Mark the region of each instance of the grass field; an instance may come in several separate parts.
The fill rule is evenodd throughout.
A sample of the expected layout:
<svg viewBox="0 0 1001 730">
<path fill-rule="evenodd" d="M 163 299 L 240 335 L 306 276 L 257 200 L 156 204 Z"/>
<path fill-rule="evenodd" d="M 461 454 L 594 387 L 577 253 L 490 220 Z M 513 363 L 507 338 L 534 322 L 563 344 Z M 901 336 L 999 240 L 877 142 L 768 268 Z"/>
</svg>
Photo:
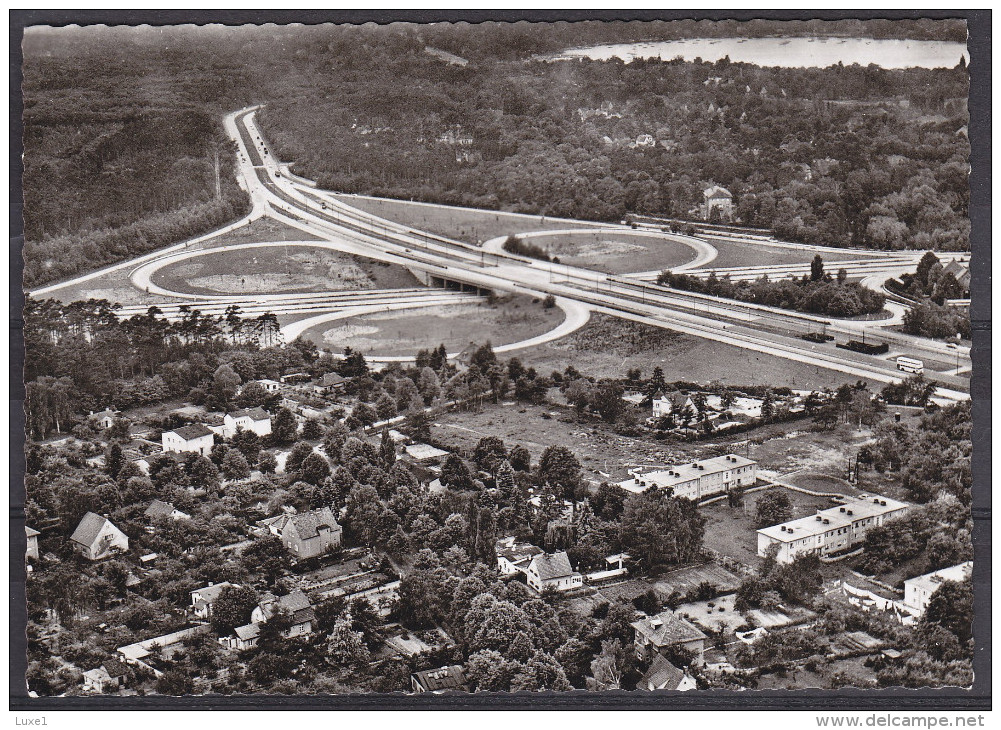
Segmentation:
<svg viewBox="0 0 1001 730">
<path fill-rule="evenodd" d="M 597 223 L 579 222 L 535 216 L 456 207 L 430 205 L 400 200 L 339 195 L 338 200 L 376 216 L 424 231 L 475 244 L 484 242 L 492 238 L 531 231 L 592 228 L 601 225 Z"/>
<path fill-rule="evenodd" d="M 414 355 L 418 350 L 434 348 L 443 343 L 449 352 L 458 352 L 471 342 L 482 343 L 489 341 L 495 346 L 512 343 L 545 333 L 559 325 L 564 319 L 564 312 L 558 308 L 546 309 L 532 298 L 519 296 L 492 305 L 485 302 L 459 304 L 365 315 L 315 326 L 302 334 L 304 338 L 312 339 L 320 348 L 340 352 L 346 346 L 366 354 L 391 356 Z"/>
<path fill-rule="evenodd" d="M 323 248 L 284 247 L 277 246 L 224 251 L 179 262 L 156 271 L 151 278 L 154 283 L 172 291 L 196 294 L 259 294 L 404 288 L 419 286 L 419 282 L 405 268 Z"/>
<path fill-rule="evenodd" d="M 726 384 L 783 386 L 807 390 L 854 381 L 850 376 L 717 342 L 656 327 L 631 322 L 602 314 L 595 314 L 587 325 L 567 337 L 519 352 L 521 359 L 541 372 L 562 371 L 570 364 L 591 377 L 623 377 L 629 368 L 639 368 L 647 378 L 658 365 L 663 370 L 667 381 L 683 381 L 706 383 L 717 381 Z"/>
<path fill-rule="evenodd" d="M 755 243 L 736 241 L 729 239 L 706 237 L 719 252 L 717 258 L 705 268 L 709 269 L 727 267 L 772 265 L 806 263 L 811 262 L 817 252 L 810 250 L 771 246 Z M 847 250 L 843 252 L 834 252 L 821 254 L 825 261 L 849 261 L 870 259 L 869 255 Z"/>
<path fill-rule="evenodd" d="M 174 300 L 141 292 L 131 285 L 129 277 L 133 267 L 125 266 L 113 272 L 102 275 L 78 284 L 59 289 L 46 296 L 64 302 L 91 299 L 107 299 L 113 303 L 130 304 L 160 304 Z M 308 234 L 271 218 L 261 218 L 235 230 L 224 233 L 192 246 L 192 250 L 210 249 L 242 243 L 295 240 L 320 240 Z"/>
<path fill-rule="evenodd" d="M 635 234 L 628 231 L 582 232 L 578 234 L 557 234 L 531 238 L 530 243 L 542 247 L 552 256 L 558 257 L 561 263 L 614 274 L 621 274 L 671 268 L 693 261 L 697 255 L 695 250 L 684 244 L 666 237 L 662 238 Z"/>
</svg>

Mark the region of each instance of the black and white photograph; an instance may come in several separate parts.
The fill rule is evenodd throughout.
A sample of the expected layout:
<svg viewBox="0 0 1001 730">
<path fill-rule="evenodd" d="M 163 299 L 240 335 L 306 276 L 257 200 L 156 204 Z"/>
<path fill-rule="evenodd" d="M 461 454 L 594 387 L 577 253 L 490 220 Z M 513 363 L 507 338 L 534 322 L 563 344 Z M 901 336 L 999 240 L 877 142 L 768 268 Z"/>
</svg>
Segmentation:
<svg viewBox="0 0 1001 730">
<path fill-rule="evenodd" d="M 10 525 L 24 549 L 23 571 L 24 702 L 99 698 L 109 707 L 159 698 L 398 696 L 444 703 L 537 693 L 609 694 L 621 702 L 810 691 L 971 689 L 984 636 L 975 632 L 974 396 L 974 341 L 973 292 L 979 259 L 971 216 L 971 51 L 967 18 L 915 15 L 891 18 L 468 22 L 27 23 L 21 42 L 22 229 L 23 303 L 23 393 L 12 431 L 23 431 L 23 474 L 13 478 Z"/>
</svg>

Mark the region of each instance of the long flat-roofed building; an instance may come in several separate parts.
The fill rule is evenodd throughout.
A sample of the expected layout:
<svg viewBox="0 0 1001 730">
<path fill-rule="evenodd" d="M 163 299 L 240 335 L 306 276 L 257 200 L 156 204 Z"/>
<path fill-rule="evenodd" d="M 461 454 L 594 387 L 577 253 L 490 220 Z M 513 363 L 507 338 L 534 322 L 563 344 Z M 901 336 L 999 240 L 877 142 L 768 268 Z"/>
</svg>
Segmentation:
<svg viewBox="0 0 1001 730">
<path fill-rule="evenodd" d="M 631 479 L 619 483 L 620 487 L 632 493 L 640 493 L 651 487 L 658 489 L 672 488 L 674 496 L 687 498 L 696 501 L 726 493 L 732 489 L 748 487 L 756 482 L 756 461 L 732 454 L 726 455 L 689 463 L 643 474 L 637 474 Z"/>
<path fill-rule="evenodd" d="M 886 497 L 875 495 L 861 495 L 857 497 L 845 497 L 845 504 L 819 511 L 816 515 L 804 517 L 758 530 L 758 555 L 765 557 L 773 545 L 779 545 L 776 560 L 780 563 L 789 563 L 802 555 L 817 553 L 823 556 L 844 552 L 861 544 L 868 530 L 904 513 L 910 505 Z"/>
</svg>

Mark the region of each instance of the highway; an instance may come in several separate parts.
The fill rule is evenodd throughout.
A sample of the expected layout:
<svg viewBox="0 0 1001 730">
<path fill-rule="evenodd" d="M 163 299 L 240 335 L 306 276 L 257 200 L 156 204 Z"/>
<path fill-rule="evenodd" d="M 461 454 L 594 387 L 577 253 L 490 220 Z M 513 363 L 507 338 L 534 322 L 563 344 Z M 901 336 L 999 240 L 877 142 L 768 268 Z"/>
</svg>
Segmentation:
<svg viewBox="0 0 1001 730">
<path fill-rule="evenodd" d="M 239 244 L 209 249 L 188 248 L 191 241 L 30 293 L 34 297 L 128 267 L 131 282 L 137 289 L 181 300 L 158 306 L 169 319 L 179 317 L 183 306 L 218 315 L 235 303 L 244 314 L 309 315 L 318 323 L 366 312 L 455 302 L 489 291 L 520 292 L 539 297 L 552 294 L 568 315 L 568 324 L 531 342 L 563 335 L 587 321 L 589 312 L 603 313 L 878 382 L 897 382 L 902 376 L 891 359 L 901 353 L 929 360 L 926 376 L 939 385 L 939 396 L 956 399 L 968 398 L 969 380 L 956 375 L 971 368 L 968 348 L 952 348 L 940 342 L 905 335 L 885 328 L 901 321 L 902 304 L 893 305 L 890 319 L 867 322 L 824 318 L 663 287 L 644 279 L 644 274 L 612 275 L 577 266 L 550 263 L 508 253 L 494 241 L 488 248 L 426 232 L 363 212 L 309 181 L 291 174 L 268 148 L 254 120 L 255 106 L 226 115 L 224 127 L 237 144 L 237 180 L 250 196 L 252 211 L 229 230 L 264 216 L 275 218 L 319 240 L 288 241 L 289 246 L 320 246 L 406 267 L 431 288 L 374 292 L 318 292 L 272 295 L 206 295 L 172 291 L 156 284 L 150 278 L 157 269 L 183 259 L 243 247 L 285 245 L 285 242 Z M 922 252 L 872 252 L 874 260 L 833 262 L 870 281 L 889 271 L 912 270 Z M 820 333 L 888 342 L 892 350 L 883 356 L 870 356 L 802 339 L 804 335 Z M 698 276 L 707 275 L 713 261 L 717 250 L 704 238 L 640 230 L 639 235 L 651 234 L 679 240 L 695 249 L 695 260 L 680 268 Z M 801 265 L 758 266 L 715 269 L 739 277 L 799 275 Z M 120 317 L 147 311 L 148 306 L 129 305 L 118 310 Z M 636 231 L 627 226 L 595 224 L 594 230 Z M 284 327 L 292 337 L 304 330 L 300 323 L 292 322 Z M 448 284 L 474 290 L 466 296 L 444 287 Z M 768 248 L 796 245 L 768 241 Z M 526 345 L 514 342 L 508 349 Z"/>
<path fill-rule="evenodd" d="M 673 290 L 640 281 L 572 266 L 555 265 L 499 251 L 486 251 L 471 244 L 420 231 L 364 213 L 310 186 L 281 175 L 282 166 L 268 149 L 254 121 L 253 110 L 241 110 L 235 118 L 242 155 L 241 170 L 249 187 L 265 199 L 271 214 L 315 236 L 351 245 L 352 249 L 378 259 L 398 263 L 435 279 L 459 282 L 484 289 L 558 296 L 580 302 L 593 310 L 643 322 L 879 382 L 894 382 L 903 377 L 890 359 L 894 352 L 879 358 L 802 340 L 798 335 L 819 331 L 860 333 L 864 327 L 870 339 L 885 339 L 878 322 L 845 324 L 840 322 Z M 943 343 L 892 334 L 893 344 L 908 348 L 905 353 L 968 366 L 968 351 L 950 349 Z M 943 372 L 925 372 L 930 379 L 938 381 L 945 394 L 967 398 L 968 380 Z"/>
</svg>

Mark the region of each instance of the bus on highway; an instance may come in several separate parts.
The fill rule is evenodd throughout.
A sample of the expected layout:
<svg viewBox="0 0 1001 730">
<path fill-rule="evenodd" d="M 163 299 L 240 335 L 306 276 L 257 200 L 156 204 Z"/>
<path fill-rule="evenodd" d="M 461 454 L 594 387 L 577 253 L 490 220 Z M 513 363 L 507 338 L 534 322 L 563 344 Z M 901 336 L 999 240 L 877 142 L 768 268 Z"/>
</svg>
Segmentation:
<svg viewBox="0 0 1001 730">
<path fill-rule="evenodd" d="M 924 366 L 922 361 L 914 358 L 903 356 L 896 357 L 896 365 L 898 370 L 916 374 L 922 374 L 924 370 Z"/>
</svg>

